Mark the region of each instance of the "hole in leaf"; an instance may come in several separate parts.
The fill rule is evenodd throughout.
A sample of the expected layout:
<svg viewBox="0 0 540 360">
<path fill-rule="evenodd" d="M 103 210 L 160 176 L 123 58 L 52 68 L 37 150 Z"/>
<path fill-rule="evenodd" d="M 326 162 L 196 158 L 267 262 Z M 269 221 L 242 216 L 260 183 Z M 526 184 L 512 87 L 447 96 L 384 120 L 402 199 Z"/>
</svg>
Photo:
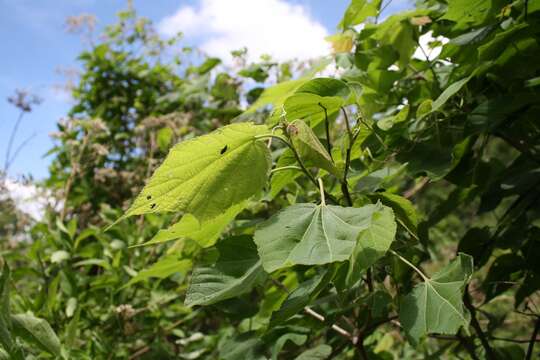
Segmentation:
<svg viewBox="0 0 540 360">
<path fill-rule="evenodd" d="M 228 149 L 228 145 L 226 145 L 221 149 L 220 154 L 224 154 L 227 150 Z"/>
<path fill-rule="evenodd" d="M 153 209 L 157 206 L 156 205 L 154 202 L 153 204 L 151 204 L 150 208 Z"/>
<path fill-rule="evenodd" d="M 148 200 L 149 200 L 153 197 L 150 195 L 149 195 L 145 198 Z"/>
</svg>

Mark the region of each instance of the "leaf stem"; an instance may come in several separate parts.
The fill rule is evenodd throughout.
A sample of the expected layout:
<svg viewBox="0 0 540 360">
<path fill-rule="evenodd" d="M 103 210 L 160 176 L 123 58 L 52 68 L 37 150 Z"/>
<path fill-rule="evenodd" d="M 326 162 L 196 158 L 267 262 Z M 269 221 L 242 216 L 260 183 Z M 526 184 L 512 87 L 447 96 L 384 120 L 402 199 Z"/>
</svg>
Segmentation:
<svg viewBox="0 0 540 360">
<path fill-rule="evenodd" d="M 289 165 L 291 166 L 285 166 L 277 168 L 272 169 L 270 172 L 272 174 L 276 172 L 287 170 L 294 169 L 302 171 L 301 167 L 293 165 Z"/>
<path fill-rule="evenodd" d="M 254 137 L 257 138 L 272 136 L 280 140 L 287 145 L 292 152 L 301 169 L 314 185 L 315 187 L 319 187 L 317 180 L 315 178 L 309 171 L 305 166 L 303 162 L 298 153 L 294 147 L 287 132 L 285 131 L 286 137 L 287 135 L 288 141 L 280 136 L 269 134 L 260 135 Z M 325 191 L 325 196 L 333 202 L 338 204 L 337 200 L 333 196 L 326 192 Z"/>
<path fill-rule="evenodd" d="M 333 162 L 333 160 L 331 150 L 332 147 L 331 144 L 330 134 L 329 127 L 328 115 L 326 107 L 324 106 L 319 102 L 318 105 L 323 109 L 325 117 L 325 128 L 327 144 L 327 150 L 329 155 Z"/>
<path fill-rule="evenodd" d="M 396 252 L 391 249 L 388 251 L 390 252 L 397 257 L 406 264 L 417 272 L 425 282 L 429 281 L 429 279 L 421 270 L 406 259 L 400 255 Z"/>
<path fill-rule="evenodd" d="M 341 107 L 345 120 L 345 122 L 349 139 L 349 144 L 346 151 L 346 158 L 345 162 L 343 178 L 341 181 L 341 189 L 344 196 L 347 202 L 348 206 L 352 206 L 353 202 L 348 188 L 348 182 L 347 178 L 350 165 L 352 148 L 354 143 L 356 139 L 353 135 L 350 128 L 349 119 L 347 114 L 345 108 Z"/>
<path fill-rule="evenodd" d="M 319 187 L 320 191 L 321 201 L 321 205 L 326 206 L 325 197 L 325 193 L 322 179 L 320 178 L 318 178 Z"/>
</svg>

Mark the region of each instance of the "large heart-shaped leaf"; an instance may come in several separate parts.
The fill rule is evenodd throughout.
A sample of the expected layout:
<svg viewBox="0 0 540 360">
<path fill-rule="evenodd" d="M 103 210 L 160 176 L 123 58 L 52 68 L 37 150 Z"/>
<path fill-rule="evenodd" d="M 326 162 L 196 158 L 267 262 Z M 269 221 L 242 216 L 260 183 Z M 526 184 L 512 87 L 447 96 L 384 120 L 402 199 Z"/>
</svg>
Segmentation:
<svg viewBox="0 0 540 360">
<path fill-rule="evenodd" d="M 470 317 L 463 304 L 462 300 L 464 288 L 473 271 L 473 260 L 471 256 L 461 253 L 452 262 L 434 275 L 431 279 L 426 277 L 423 282 L 415 287 L 402 301 L 400 309 L 400 321 L 410 341 L 414 344 L 418 343 L 419 339 L 428 333 L 455 334 L 461 326 L 467 327 Z"/>
<path fill-rule="evenodd" d="M 266 181 L 270 165 L 270 157 L 268 149 L 264 143 L 256 140 L 256 136 L 267 132 L 267 127 L 245 123 L 237 123 L 219 129 L 209 134 L 177 144 L 171 151 L 163 163 L 155 172 L 124 217 L 141 214 L 157 212 L 183 211 L 191 214 L 201 221 L 219 216 L 232 206 L 240 203 L 261 191 Z"/>
<path fill-rule="evenodd" d="M 251 237 L 246 235 L 227 238 L 217 243 L 215 247 L 208 250 L 206 262 L 195 267 L 185 300 L 186 305 L 210 305 L 220 301 L 239 296 L 251 290 L 253 286 L 263 280 L 266 275 L 262 267 L 258 256 L 256 247 Z M 214 261 L 216 255 L 218 259 Z"/>
<path fill-rule="evenodd" d="M 279 212 L 268 220 L 259 225 L 255 233 L 254 237 L 264 269 L 268 272 L 298 264 L 316 265 L 348 260 L 356 244 L 359 234 L 371 226 L 374 214 L 382 211 L 385 207 L 380 204 L 374 205 L 368 205 L 360 208 L 306 204 L 295 204 Z"/>
</svg>

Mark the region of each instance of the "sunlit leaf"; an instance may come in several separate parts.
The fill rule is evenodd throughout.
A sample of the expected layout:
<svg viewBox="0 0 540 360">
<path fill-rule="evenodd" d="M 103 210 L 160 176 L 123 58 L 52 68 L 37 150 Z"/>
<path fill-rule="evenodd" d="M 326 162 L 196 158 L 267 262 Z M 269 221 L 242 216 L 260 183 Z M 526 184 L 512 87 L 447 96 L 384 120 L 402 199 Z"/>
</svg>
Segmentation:
<svg viewBox="0 0 540 360">
<path fill-rule="evenodd" d="M 248 123 L 237 123 L 219 129 L 207 135 L 182 142 L 174 146 L 163 163 L 155 172 L 148 183 L 123 217 L 147 213 L 181 211 L 191 214 L 201 221 L 219 216 L 232 206 L 240 203 L 261 191 L 266 181 L 270 165 L 269 151 L 265 144 L 256 140 L 255 136 L 269 132 L 265 126 L 259 126 Z"/>
</svg>

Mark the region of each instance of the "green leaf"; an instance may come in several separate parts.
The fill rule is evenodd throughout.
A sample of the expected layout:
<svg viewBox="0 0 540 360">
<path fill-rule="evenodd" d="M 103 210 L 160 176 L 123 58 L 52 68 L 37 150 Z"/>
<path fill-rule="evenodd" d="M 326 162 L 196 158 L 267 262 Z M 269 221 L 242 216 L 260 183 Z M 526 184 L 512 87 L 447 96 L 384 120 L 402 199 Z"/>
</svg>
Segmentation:
<svg viewBox="0 0 540 360">
<path fill-rule="evenodd" d="M 416 231 L 419 223 L 418 215 L 414 206 L 409 200 L 401 196 L 387 192 L 376 192 L 369 197 L 372 199 L 380 200 L 383 204 L 392 208 L 394 212 L 407 228 L 412 231 Z"/>
<path fill-rule="evenodd" d="M 448 3 L 448 8 L 442 19 L 450 20 L 457 23 L 456 27 L 461 28 L 467 26 L 481 25 L 486 20 L 493 8 L 492 0 L 453 0 Z"/>
<path fill-rule="evenodd" d="M 286 186 L 294 181 L 298 177 L 301 175 L 301 172 L 295 169 L 287 169 L 278 171 L 272 173 L 270 184 L 270 194 L 271 198 L 275 198 L 282 189 Z M 276 168 L 281 168 L 286 166 L 290 166 L 296 164 L 296 159 L 292 151 L 288 147 L 281 155 L 278 160 L 276 164 Z"/>
<path fill-rule="evenodd" d="M 359 233 L 357 242 L 350 258 L 349 269 L 347 279 L 348 285 L 353 285 L 360 278 L 359 274 L 372 265 L 379 259 L 385 255 L 389 248 L 395 237 L 397 227 L 392 209 L 382 205 L 381 203 L 377 203 L 374 207 L 371 214 L 367 220 L 368 221 L 364 229 Z"/>
<path fill-rule="evenodd" d="M 392 116 L 388 117 L 382 119 L 377 122 L 377 125 L 381 130 L 386 131 L 390 130 L 394 125 L 403 122 L 407 119 L 409 112 L 409 105 L 405 105 L 398 113 Z"/>
<path fill-rule="evenodd" d="M 330 156 L 327 151 L 316 136 L 310 127 L 306 123 L 301 120 L 295 120 L 287 126 L 287 131 L 294 147 L 296 149 L 301 160 L 309 166 L 314 166 L 326 170 L 330 173 L 334 174 L 336 177 L 341 178 L 341 175 L 339 171 L 335 166 Z"/>
<path fill-rule="evenodd" d="M 160 259 L 148 268 L 141 271 L 126 284 L 121 289 L 128 287 L 140 282 L 153 278 L 164 279 L 176 273 L 181 273 L 184 275 L 191 269 L 192 265 L 191 260 L 185 259 L 178 259 L 177 256 L 167 256 Z"/>
<path fill-rule="evenodd" d="M 44 350 L 60 358 L 61 350 L 60 342 L 55 333 L 47 321 L 33 316 L 29 314 L 19 314 L 10 316 L 13 326 L 14 333 L 25 340 L 38 346 Z"/>
<path fill-rule="evenodd" d="M 272 348 L 272 360 L 277 360 L 280 352 L 283 348 L 287 341 L 292 341 L 295 345 L 299 346 L 303 345 L 306 341 L 308 337 L 306 334 L 290 333 L 286 333 L 278 338 L 275 342 L 274 346 Z"/>
<path fill-rule="evenodd" d="M 221 60 L 218 58 L 214 58 L 210 57 L 205 60 L 199 67 L 195 69 L 196 71 L 199 75 L 203 75 L 207 73 L 221 63 Z"/>
<path fill-rule="evenodd" d="M 296 91 L 301 85 L 305 83 L 309 79 L 303 78 L 304 79 L 291 80 L 279 83 L 275 85 L 264 90 L 255 103 L 250 106 L 245 112 L 244 114 L 248 115 L 265 106 L 272 105 L 275 111 L 280 111 L 283 104 L 286 99 Z"/>
<path fill-rule="evenodd" d="M 163 164 L 158 168 L 130 208 L 122 218 L 147 213 L 184 211 L 193 215 L 200 221 L 215 218 L 234 205 L 239 204 L 261 191 L 266 181 L 270 165 L 270 157 L 268 149 L 264 143 L 256 140 L 255 136 L 267 133 L 267 128 L 249 123 L 237 123 L 219 129 L 207 135 L 182 142 L 173 147 Z"/>
<path fill-rule="evenodd" d="M 321 77 L 322 78 L 316 78 L 309 81 L 300 86 L 296 91 L 296 93 L 307 93 L 317 95 L 324 97 L 340 97 L 344 99 L 348 98 L 350 94 L 350 89 L 346 83 L 338 79 Z"/>
<path fill-rule="evenodd" d="M 10 282 L 10 270 L 7 264 L 3 264 L 3 260 L 0 256 L 0 265 L 2 265 L 0 276 L 0 344 L 10 353 L 12 348 L 13 350 L 14 344 L 11 334 L 11 328 L 12 326 L 10 314 L 10 288 L 9 290 Z"/>
<path fill-rule="evenodd" d="M 149 241 L 143 244 L 136 246 L 144 246 L 158 244 L 182 238 L 188 238 L 195 241 L 202 247 L 208 247 L 214 245 L 225 227 L 245 208 L 246 202 L 231 207 L 215 218 L 200 223 L 192 214 L 185 214 L 179 221 L 168 228 L 161 230 Z"/>
<path fill-rule="evenodd" d="M 345 103 L 342 97 L 334 96 L 329 96 L 325 97 L 310 93 L 295 93 L 286 99 L 284 103 L 284 108 L 287 120 L 292 121 L 298 119 L 304 119 L 309 122 L 310 126 L 314 127 L 325 119 L 325 109 L 328 116 L 335 114 Z"/>
<path fill-rule="evenodd" d="M 235 360 L 239 359 L 252 360 L 266 360 L 266 358 L 263 354 L 263 346 L 264 344 L 258 335 L 254 332 L 250 331 L 251 332 L 246 332 L 226 340 L 219 350 L 219 358 L 225 360 Z"/>
<path fill-rule="evenodd" d="M 173 139 L 174 135 L 174 133 L 172 129 L 168 127 L 164 127 L 157 132 L 157 142 L 159 149 L 163 152 L 167 151 L 169 148 Z"/>
<path fill-rule="evenodd" d="M 381 205 L 369 205 L 359 208 L 306 204 L 296 204 L 282 210 L 258 226 L 254 236 L 264 269 L 269 272 L 299 264 L 308 265 L 317 265 L 347 260 L 350 256 L 355 245 L 359 234 L 371 226 L 373 215 L 385 208 Z"/>
<path fill-rule="evenodd" d="M 263 270 L 257 253 L 257 249 L 250 236 L 243 235 L 228 238 L 218 242 L 216 246 L 207 250 L 207 258 L 204 263 L 195 267 L 192 275 L 191 282 L 187 291 L 185 302 L 187 306 L 200 305 L 210 305 L 220 301 L 239 296 L 251 290 L 254 285 L 262 281 L 267 276 Z M 217 261 L 213 261 L 212 256 L 217 254 Z"/>
<path fill-rule="evenodd" d="M 328 345 L 324 344 L 321 344 L 316 347 L 305 351 L 294 359 L 297 360 L 321 360 L 326 359 L 331 355 L 332 351 L 332 347 Z"/>
<path fill-rule="evenodd" d="M 344 30 L 350 27 L 361 23 L 369 17 L 372 17 L 377 15 L 381 4 L 381 0 L 352 0 L 350 4 L 346 10 L 344 16 L 341 21 L 339 25 Z"/>
<path fill-rule="evenodd" d="M 400 310 L 400 321 L 411 343 L 417 344 L 421 337 L 429 333 L 450 334 L 455 334 L 461 326 L 467 328 L 469 321 L 469 315 L 462 302 L 464 288 L 473 271 L 473 259 L 468 255 L 460 253 L 456 259 L 434 275 L 431 279 L 425 277 L 424 282 L 416 286 L 411 293 L 403 298 Z"/>
<path fill-rule="evenodd" d="M 431 109 L 431 114 L 437 111 L 454 95 L 470 80 L 471 76 L 469 76 L 453 83 L 445 89 L 437 99 L 433 101 Z"/>
<path fill-rule="evenodd" d="M 299 284 L 297 288 L 290 293 L 277 311 L 272 314 L 271 324 L 274 324 L 282 322 L 302 311 L 305 307 L 311 303 L 331 280 L 333 276 L 333 272 L 326 270 L 316 275 L 310 279 Z"/>
</svg>

